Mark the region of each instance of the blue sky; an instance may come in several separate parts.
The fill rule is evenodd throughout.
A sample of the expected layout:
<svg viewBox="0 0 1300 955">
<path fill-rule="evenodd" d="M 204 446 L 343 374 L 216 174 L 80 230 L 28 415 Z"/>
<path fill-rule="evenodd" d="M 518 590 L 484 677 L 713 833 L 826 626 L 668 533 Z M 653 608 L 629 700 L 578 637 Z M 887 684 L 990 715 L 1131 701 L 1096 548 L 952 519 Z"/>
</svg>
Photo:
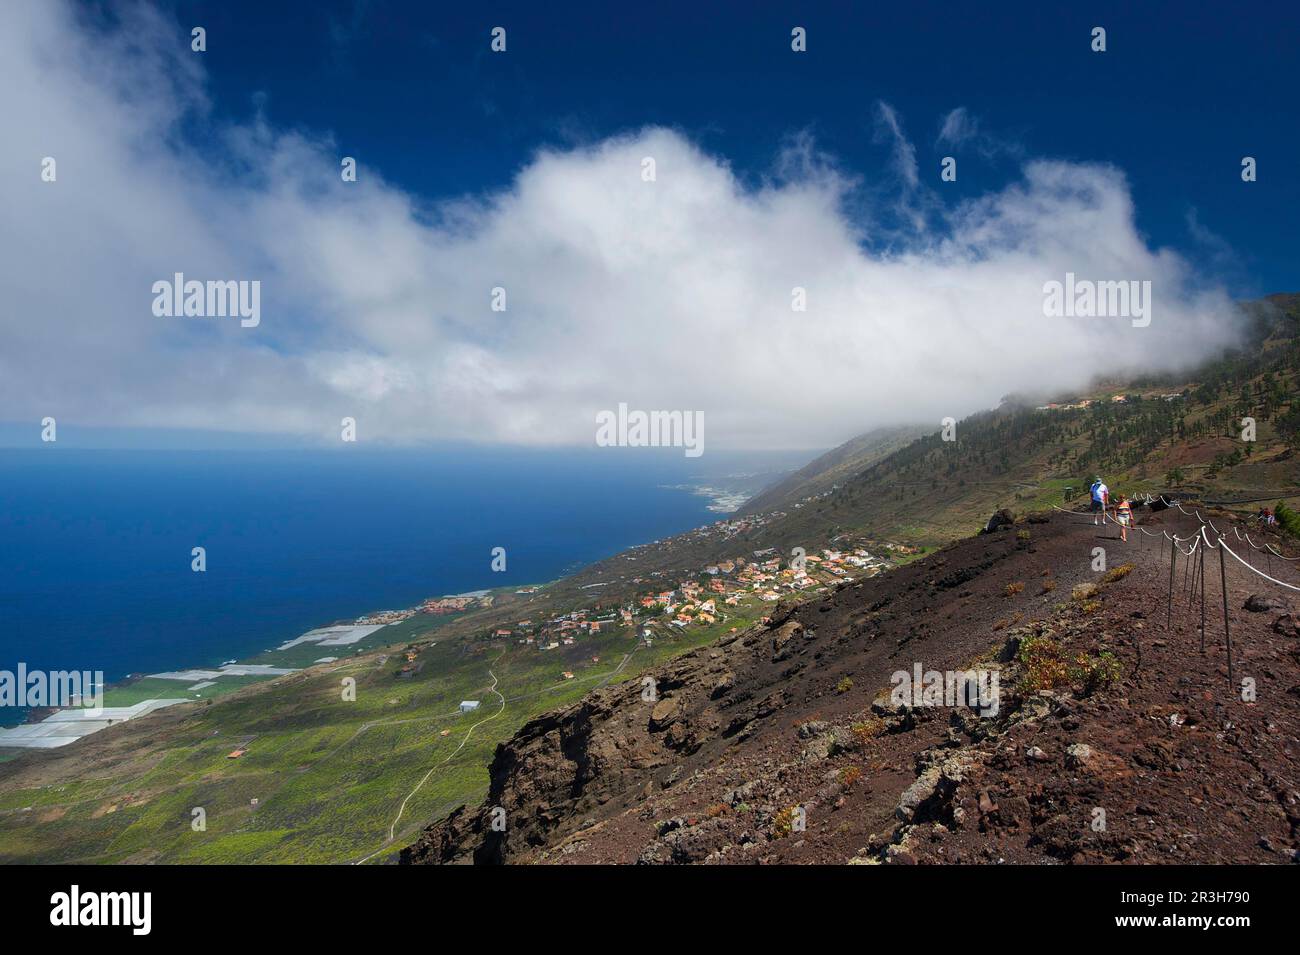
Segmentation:
<svg viewBox="0 0 1300 955">
<path fill-rule="evenodd" d="M 274 444 L 339 444 L 341 418 L 355 418 L 360 439 L 398 445 L 448 441 L 592 447 L 598 414 L 617 407 L 702 413 L 708 448 L 823 449 L 877 425 L 931 423 L 988 408 L 1010 391 L 1043 396 L 1082 388 L 1099 376 L 1186 370 L 1239 340 L 1231 300 L 1300 288 L 1293 231 L 1297 216 L 1294 12 L 1258 7 L 1043 5 L 660 4 L 651 8 L 326 2 L 315 4 L 16 1 L 0 5 L 0 172 L 6 215 L 1 221 L 0 434 L 40 435 L 34 424 L 53 416 L 69 435 L 90 430 L 253 437 Z M 190 281 L 259 283 L 258 321 L 159 314 L 152 288 L 180 273 Z M 1050 315 L 1043 293 L 1071 275 L 1096 282 L 1151 283 L 1151 317 Z M 1258 160 L 1258 182 L 1241 182 L 1242 156 Z M 941 157 L 957 159 L 957 181 L 940 181 Z M 808 52 L 791 51 L 792 27 L 806 28 Z M 1090 50 L 1093 26 L 1106 28 L 1106 53 Z M 339 176 L 343 156 L 358 160 L 357 182 Z M 494 26 L 506 28 L 506 52 L 489 49 Z M 191 50 L 191 27 L 206 29 L 206 51 Z"/>
<path fill-rule="evenodd" d="M 436 4 L 351 0 L 295 5 L 236 2 L 174 4 L 180 22 L 206 23 L 212 43 L 207 57 L 218 114 L 240 120 L 258 103 L 275 122 L 333 131 L 342 147 L 405 188 L 431 198 L 505 187 L 538 146 L 587 142 L 646 125 L 673 126 L 750 178 L 770 172 L 779 143 L 804 130 L 850 170 L 878 169 L 889 158 L 876 130 L 875 103 L 893 104 L 915 144 L 922 175 L 937 176 L 941 156 L 957 156 L 961 175 L 943 191 L 949 199 L 976 195 L 1013 178 L 1024 154 L 1113 163 L 1129 175 L 1142 229 L 1158 244 L 1176 245 L 1211 267 L 1230 266 L 1233 293 L 1246 296 L 1300 288 L 1293 223 L 1300 221 L 1300 117 L 1294 93 L 1300 86 L 1300 6 L 1268 2 L 1243 9 L 1222 3 L 717 3 L 665 3 L 646 8 L 593 3 Z M 936 143 L 942 117 L 958 106 L 977 118 L 985 140 L 947 147 Z M 810 33 L 807 54 L 791 54 L 788 31 L 798 24 Z M 1244 154 L 1259 159 L 1260 180 L 1243 185 L 1238 172 Z M 507 28 L 507 55 L 489 53 L 488 30 Z M 1090 30 L 1107 28 L 1107 52 L 1090 51 Z"/>
</svg>

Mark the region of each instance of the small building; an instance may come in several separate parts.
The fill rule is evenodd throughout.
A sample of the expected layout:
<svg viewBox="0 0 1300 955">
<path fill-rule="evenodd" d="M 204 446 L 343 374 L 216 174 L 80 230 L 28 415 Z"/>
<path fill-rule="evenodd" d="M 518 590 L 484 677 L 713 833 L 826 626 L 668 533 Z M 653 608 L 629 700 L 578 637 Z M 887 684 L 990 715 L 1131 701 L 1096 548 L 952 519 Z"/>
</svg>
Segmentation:
<svg viewBox="0 0 1300 955">
<path fill-rule="evenodd" d="M 480 701 L 474 700 L 468 700 L 460 702 L 459 706 L 459 712 L 464 713 L 471 712 L 479 708 Z"/>
</svg>

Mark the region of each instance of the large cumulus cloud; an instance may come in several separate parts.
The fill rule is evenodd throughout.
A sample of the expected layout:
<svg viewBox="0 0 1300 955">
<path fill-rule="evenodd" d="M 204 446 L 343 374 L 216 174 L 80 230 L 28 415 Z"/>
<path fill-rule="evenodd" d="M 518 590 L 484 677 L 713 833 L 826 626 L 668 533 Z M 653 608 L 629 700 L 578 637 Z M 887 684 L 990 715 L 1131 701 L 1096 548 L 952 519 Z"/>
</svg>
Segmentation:
<svg viewBox="0 0 1300 955">
<path fill-rule="evenodd" d="M 236 126 L 209 122 L 205 78 L 176 25 L 143 7 L 128 10 L 125 30 L 90 32 L 57 3 L 7 3 L 0 7 L 0 107 L 7 145 L 1 152 L 0 418 L 16 421 L 51 415 L 84 424 L 233 430 L 337 437 L 340 416 L 357 417 L 362 438 L 402 442 L 449 438 L 552 444 L 592 444 L 596 411 L 617 407 L 704 411 L 710 447 L 825 447 L 873 425 L 964 415 L 1012 391 L 1044 392 L 1081 386 L 1098 374 L 1184 366 L 1233 339 L 1231 308 L 1223 291 L 1141 236 L 1123 172 L 1101 165 L 1028 158 L 1016 183 L 950 208 L 911 173 L 844 171 L 804 139 L 772 159 L 772 177 L 755 185 L 677 131 L 651 127 L 588 145 L 538 152 L 505 190 L 435 204 L 400 190 L 362 157 L 360 181 L 344 184 L 329 132 L 285 131 L 254 115 Z M 260 279 L 263 321 L 253 330 L 233 321 L 155 318 L 151 284 L 178 271 L 198 279 Z M 1069 273 L 1088 278 L 1151 280 L 1153 323 L 1044 317 L 1043 284 Z M 904 236 L 876 234 L 869 195 L 915 210 Z M 899 115 L 881 105 L 897 158 L 912 156 Z M 56 184 L 38 178 L 44 155 L 59 162 Z M 494 287 L 506 289 L 507 311 L 489 308 Z M 806 289 L 807 311 L 791 310 L 794 287 Z M 656 181 L 642 180 L 643 158 L 655 159 Z"/>
</svg>

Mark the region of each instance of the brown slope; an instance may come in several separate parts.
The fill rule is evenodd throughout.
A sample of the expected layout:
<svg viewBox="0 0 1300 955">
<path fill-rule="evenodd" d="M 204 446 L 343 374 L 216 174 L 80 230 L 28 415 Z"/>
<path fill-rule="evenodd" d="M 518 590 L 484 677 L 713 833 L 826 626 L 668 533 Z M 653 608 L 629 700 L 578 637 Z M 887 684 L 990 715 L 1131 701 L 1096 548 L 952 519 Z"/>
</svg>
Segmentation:
<svg viewBox="0 0 1300 955">
<path fill-rule="evenodd" d="M 1250 614 L 1238 608 L 1256 586 L 1245 571 L 1229 571 L 1229 603 L 1242 673 L 1258 680 L 1260 702 L 1247 705 L 1229 696 L 1216 626 L 1210 625 L 1208 655 L 1200 656 L 1194 626 L 1200 618 L 1180 599 L 1168 634 L 1161 613 L 1168 580 L 1163 538 L 1142 537 L 1127 546 L 1082 518 L 1057 514 L 1052 520 L 961 541 L 923 561 L 797 607 L 777 607 L 770 623 L 652 670 L 659 700 L 645 703 L 640 684 L 613 685 L 527 725 L 495 754 L 488 800 L 432 826 L 402 855 L 405 862 L 599 862 L 1092 861 L 1284 861 L 1296 847 L 1296 737 L 1300 716 L 1298 638 L 1269 629 L 1275 614 Z M 896 669 L 965 667 L 1035 633 L 1048 633 L 1070 657 L 1114 650 L 1126 672 L 1116 685 L 1089 693 L 1065 686 L 1045 695 L 1018 691 L 1019 664 L 1004 665 L 1001 713 L 986 720 L 960 708 L 897 709 L 877 701 Z M 1069 599 L 1072 586 L 1096 582 L 1089 559 L 1098 544 L 1136 567 L 1087 601 Z M 1148 527 L 1188 527 L 1188 519 L 1169 512 L 1144 518 Z M 505 809 L 505 832 L 491 831 L 492 808 Z M 1091 829 L 1096 807 L 1108 810 L 1105 831 Z M 1146 644 L 1141 679 L 1135 678 L 1137 640 Z M 797 831 L 793 806 L 806 813 L 806 831 Z M 1007 597 L 1012 582 L 1025 582 L 1024 591 Z"/>
</svg>

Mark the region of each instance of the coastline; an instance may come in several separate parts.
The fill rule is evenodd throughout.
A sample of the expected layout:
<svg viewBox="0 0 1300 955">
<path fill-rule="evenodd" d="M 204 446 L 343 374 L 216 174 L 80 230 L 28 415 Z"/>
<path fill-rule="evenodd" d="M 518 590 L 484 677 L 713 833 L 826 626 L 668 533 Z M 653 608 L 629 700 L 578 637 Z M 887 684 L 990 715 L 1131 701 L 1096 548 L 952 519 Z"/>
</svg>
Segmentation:
<svg viewBox="0 0 1300 955">
<path fill-rule="evenodd" d="M 144 707 L 141 713 L 164 706 L 215 699 L 248 686 L 340 659 L 327 653 L 307 661 L 302 652 L 289 654 L 290 649 L 320 647 L 309 636 L 325 630 L 370 627 L 374 629 L 340 648 L 353 656 L 402 641 L 404 624 L 422 634 L 435 633 L 447 624 L 492 606 L 499 596 L 540 592 L 580 573 L 586 567 L 649 543 L 644 541 L 578 565 L 543 583 L 506 584 L 426 598 L 416 605 L 399 610 L 373 610 L 351 619 L 340 618 L 284 640 L 278 645 L 244 656 L 228 656 L 219 664 L 190 664 L 152 673 L 130 672 L 119 678 L 105 681 L 101 705 L 122 719 L 133 718 L 130 709 Z M 705 485 L 659 485 L 709 499 L 708 513 L 731 513 L 753 494 L 741 491 L 722 491 Z M 20 710 L 18 723 L 0 723 L 0 750 L 25 749 L 29 746 L 6 746 L 2 736 L 13 729 L 36 726 L 77 707 L 46 707 Z M 713 523 L 707 520 L 679 533 L 690 534 Z M 193 681 L 173 678 L 178 675 L 193 675 Z"/>
</svg>

